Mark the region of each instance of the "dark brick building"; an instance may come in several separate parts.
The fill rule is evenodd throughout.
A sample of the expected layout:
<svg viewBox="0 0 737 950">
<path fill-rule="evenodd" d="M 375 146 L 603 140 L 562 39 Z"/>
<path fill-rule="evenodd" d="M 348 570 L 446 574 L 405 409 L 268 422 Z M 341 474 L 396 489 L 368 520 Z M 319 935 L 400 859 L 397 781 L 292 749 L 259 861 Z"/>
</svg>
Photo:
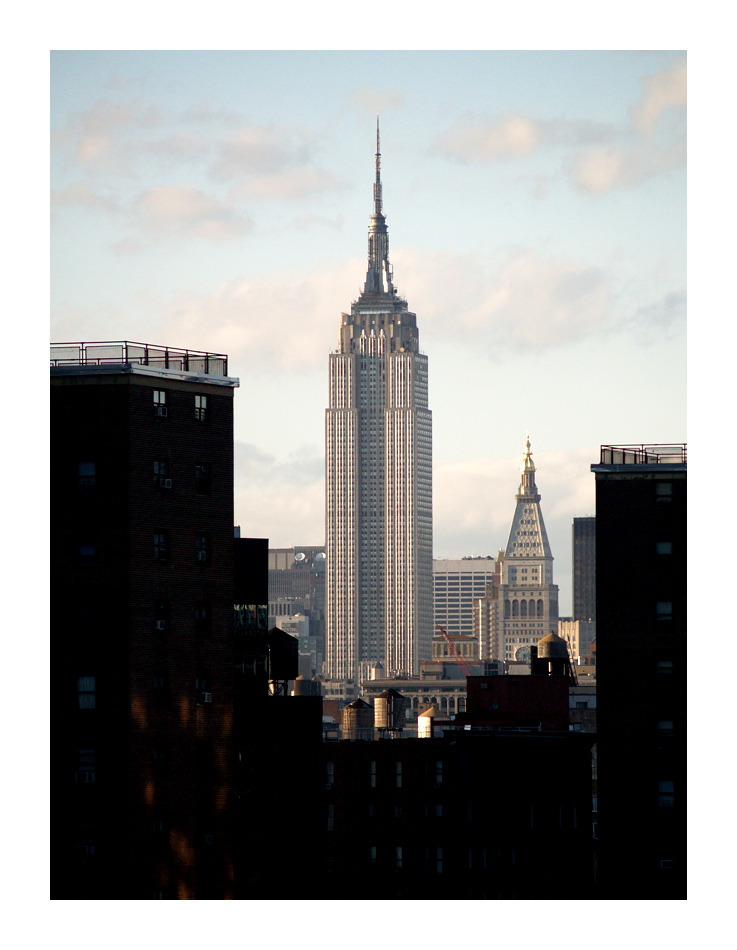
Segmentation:
<svg viewBox="0 0 737 950">
<path fill-rule="evenodd" d="M 233 392 L 239 380 L 228 377 L 226 356 L 127 343 L 57 345 L 51 348 L 51 739 L 52 899 L 221 899 L 233 896 L 233 668 Z"/>
<path fill-rule="evenodd" d="M 600 462 L 591 466 L 596 478 L 597 678 L 599 883 L 602 900 L 682 900 L 686 898 L 686 534 L 687 478 L 686 445 L 602 446 Z"/>
</svg>

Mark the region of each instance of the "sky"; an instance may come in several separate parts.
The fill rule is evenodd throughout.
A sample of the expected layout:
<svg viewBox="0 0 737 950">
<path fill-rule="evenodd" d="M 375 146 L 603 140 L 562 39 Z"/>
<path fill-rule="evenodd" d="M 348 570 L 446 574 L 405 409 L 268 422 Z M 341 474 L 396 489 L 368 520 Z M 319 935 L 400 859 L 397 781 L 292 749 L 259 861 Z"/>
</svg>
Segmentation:
<svg viewBox="0 0 737 950">
<path fill-rule="evenodd" d="M 421 348 L 428 356 L 433 433 L 435 558 L 494 555 L 508 540 L 526 435 L 530 437 L 563 616 L 571 612 L 571 530 L 573 517 L 595 514 L 594 475 L 600 444 L 686 442 L 686 56 L 684 51 L 69 51 L 51 53 L 51 340 L 56 341 L 130 340 L 227 353 L 235 389 L 235 519 L 243 536 L 268 537 L 271 546 L 324 544 L 324 434 L 329 351 L 337 346 L 340 315 L 356 299 L 365 276 L 377 113 L 380 117 L 383 194 L 395 284 L 417 317 Z"/>
</svg>

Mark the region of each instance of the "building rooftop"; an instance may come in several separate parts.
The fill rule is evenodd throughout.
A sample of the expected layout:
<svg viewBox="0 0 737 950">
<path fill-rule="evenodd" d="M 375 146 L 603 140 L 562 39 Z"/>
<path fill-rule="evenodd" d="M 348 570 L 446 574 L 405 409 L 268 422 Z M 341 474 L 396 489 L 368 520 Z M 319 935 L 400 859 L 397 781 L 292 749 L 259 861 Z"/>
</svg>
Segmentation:
<svg viewBox="0 0 737 950">
<path fill-rule="evenodd" d="M 209 376 L 223 379 L 228 378 L 228 357 L 224 354 L 127 341 L 98 341 L 94 342 L 68 342 L 51 344 L 50 361 L 52 375 L 81 371 L 92 372 L 126 371 L 185 375 L 189 377 Z"/>
<path fill-rule="evenodd" d="M 658 444 L 602 445 L 600 449 L 600 465 L 622 465 L 687 464 L 687 444 Z"/>
</svg>

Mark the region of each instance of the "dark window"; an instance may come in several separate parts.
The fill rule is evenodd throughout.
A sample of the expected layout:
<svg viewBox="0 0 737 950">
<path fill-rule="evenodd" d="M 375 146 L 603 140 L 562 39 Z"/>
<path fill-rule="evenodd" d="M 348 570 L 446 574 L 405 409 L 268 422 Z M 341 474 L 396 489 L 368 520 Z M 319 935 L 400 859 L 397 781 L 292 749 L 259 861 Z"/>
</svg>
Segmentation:
<svg viewBox="0 0 737 950">
<path fill-rule="evenodd" d="M 160 459 L 153 462 L 154 486 L 159 489 L 164 490 L 170 490 L 172 487 L 172 481 L 169 461 L 165 459 Z"/>
<path fill-rule="evenodd" d="M 209 533 L 198 533 L 196 536 L 196 558 L 197 562 L 209 565 L 211 553 L 211 543 Z"/>
<path fill-rule="evenodd" d="M 195 609 L 195 629 L 198 636 L 210 636 L 212 627 L 211 621 L 212 619 L 210 605 L 202 603 Z"/>
<path fill-rule="evenodd" d="M 211 488 L 210 465 L 202 463 L 195 465 L 195 489 L 197 493 L 206 494 L 210 494 Z"/>
<path fill-rule="evenodd" d="M 162 531 L 154 533 L 154 560 L 161 562 L 166 562 L 169 558 L 169 541 L 168 532 Z"/>
<path fill-rule="evenodd" d="M 195 395 L 195 419 L 202 424 L 208 421 L 208 413 L 207 396 L 203 395 Z"/>
<path fill-rule="evenodd" d="M 154 630 L 159 633 L 164 633 L 168 631 L 170 623 L 170 613 L 168 601 L 163 600 L 154 602 Z"/>
<path fill-rule="evenodd" d="M 78 708 L 83 709 L 94 709 L 96 706 L 96 676 L 80 676 L 78 679 Z"/>
<path fill-rule="evenodd" d="M 85 542 L 78 546 L 78 562 L 81 567 L 94 567 L 96 564 L 96 547 L 95 543 Z"/>
<path fill-rule="evenodd" d="M 96 486 L 96 463 L 92 461 L 84 461 L 77 464 L 77 475 L 79 490 L 86 491 L 93 490 Z"/>
<path fill-rule="evenodd" d="M 672 602 L 657 602 L 656 607 L 656 612 L 658 620 L 672 620 L 673 610 Z"/>
<path fill-rule="evenodd" d="M 96 782 L 96 757 L 95 750 L 91 748 L 81 748 L 77 750 L 77 767 L 75 779 L 78 784 L 89 784 Z"/>
<path fill-rule="evenodd" d="M 196 699 L 196 703 L 199 705 L 211 704 L 212 700 L 211 682 L 207 675 L 200 675 L 195 679 Z"/>
<path fill-rule="evenodd" d="M 165 418 L 168 414 L 168 410 L 167 391 L 157 389 L 153 391 L 153 399 L 154 415 L 159 418 Z"/>
</svg>

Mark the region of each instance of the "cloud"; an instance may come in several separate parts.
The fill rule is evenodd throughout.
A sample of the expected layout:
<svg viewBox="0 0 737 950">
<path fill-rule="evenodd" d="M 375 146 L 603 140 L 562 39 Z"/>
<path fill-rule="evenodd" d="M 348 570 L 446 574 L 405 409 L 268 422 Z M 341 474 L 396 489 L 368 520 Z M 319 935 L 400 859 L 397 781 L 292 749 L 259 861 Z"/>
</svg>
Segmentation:
<svg viewBox="0 0 737 950">
<path fill-rule="evenodd" d="M 136 207 L 141 225 L 144 229 L 156 234 L 171 234 L 198 239 L 217 240 L 245 234 L 252 228 L 250 218 L 236 212 L 230 205 L 219 201 L 215 198 L 189 186 L 160 185 L 146 190 L 137 198 Z"/>
<path fill-rule="evenodd" d="M 404 94 L 399 90 L 382 89 L 372 85 L 366 85 L 352 91 L 349 98 L 352 105 L 356 108 L 364 112 L 379 114 L 400 106 L 404 104 Z"/>
<path fill-rule="evenodd" d="M 511 115 L 493 121 L 485 120 L 475 120 L 469 117 L 459 120 L 452 128 L 436 137 L 431 150 L 435 153 L 463 162 L 472 163 L 484 163 L 530 155 L 538 150 L 541 140 L 541 129 L 539 124 L 524 116 L 518 115 Z"/>
<path fill-rule="evenodd" d="M 231 200 L 269 200 L 280 199 L 299 200 L 328 191 L 344 190 L 346 184 L 329 172 L 316 168 L 295 168 L 277 172 L 254 176 L 230 189 L 229 196 Z"/>
<path fill-rule="evenodd" d="M 669 143 L 642 141 L 632 148 L 597 148 L 576 157 L 569 167 L 571 178 L 579 189 L 590 194 L 606 194 L 615 189 L 632 187 L 655 175 L 684 164 L 686 157 L 685 137 Z"/>
<path fill-rule="evenodd" d="M 271 175 L 285 170 L 306 165 L 310 162 L 310 151 L 307 135 L 285 126 L 267 126 L 247 125 L 235 131 L 219 146 L 218 156 L 211 166 L 211 173 L 216 180 L 231 181 L 250 175 Z"/>
<path fill-rule="evenodd" d="M 687 100 L 687 60 L 682 59 L 660 72 L 642 79 L 643 88 L 641 98 L 633 110 L 633 121 L 638 130 L 647 134 L 653 132 L 660 122 L 666 110 L 685 108 Z"/>
<path fill-rule="evenodd" d="M 492 263 L 478 255 L 455 255 L 437 252 L 429 254 L 412 249 L 401 249 L 395 253 L 397 273 L 404 274 L 407 294 L 417 312 L 422 313 L 423 327 L 438 335 L 472 340 L 475 347 L 481 346 L 492 352 L 503 350 L 539 350 L 556 348 L 611 329 L 616 325 L 614 305 L 615 292 L 611 277 L 605 271 L 583 260 L 541 255 L 529 248 L 510 249 L 500 262 Z M 427 282 L 426 274 L 442 274 L 444 279 Z"/>
<path fill-rule="evenodd" d="M 170 341 L 199 338 L 201 347 L 229 354 L 232 360 L 244 359 L 254 366 L 266 364 L 274 371 L 292 371 L 326 365 L 328 350 L 337 344 L 337 332 L 341 307 L 358 295 L 358 283 L 366 268 L 363 261 L 351 258 L 338 268 L 307 272 L 293 271 L 258 275 L 251 279 L 227 283 L 212 295 L 189 295 L 176 298 L 165 311 L 165 325 L 162 330 Z"/>
<path fill-rule="evenodd" d="M 105 196 L 93 191 L 86 183 L 77 181 L 61 189 L 52 190 L 50 200 L 52 207 L 77 206 L 100 209 L 110 212 L 117 212 L 121 209 L 117 199 Z"/>
</svg>

